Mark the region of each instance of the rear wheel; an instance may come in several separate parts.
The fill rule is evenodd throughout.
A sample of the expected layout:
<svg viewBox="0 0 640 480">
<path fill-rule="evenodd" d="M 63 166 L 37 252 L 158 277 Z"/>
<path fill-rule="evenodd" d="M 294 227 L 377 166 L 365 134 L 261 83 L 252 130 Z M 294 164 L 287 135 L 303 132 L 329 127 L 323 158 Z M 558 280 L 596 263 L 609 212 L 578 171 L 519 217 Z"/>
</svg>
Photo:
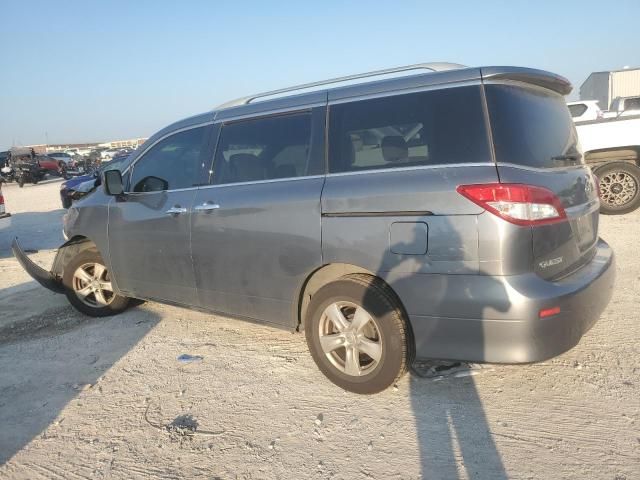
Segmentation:
<svg viewBox="0 0 640 480">
<path fill-rule="evenodd" d="M 305 334 L 310 351 L 319 369 L 334 383 L 344 389 L 358 394 L 371 394 L 379 392 L 396 383 L 406 372 L 413 359 L 413 342 L 404 311 L 391 289 L 379 279 L 368 275 L 357 274 L 344 277 L 321 288 L 312 298 L 305 321 Z"/>
<path fill-rule="evenodd" d="M 95 317 L 102 317 L 116 314 L 125 310 L 129 304 L 129 298 L 121 296 L 115 293 L 112 284 L 110 275 L 100 254 L 95 250 L 83 250 L 64 267 L 63 282 L 66 288 L 66 295 L 70 303 L 78 310 L 87 315 Z"/>
<path fill-rule="evenodd" d="M 625 162 L 613 162 L 597 169 L 595 173 L 599 180 L 599 184 L 601 204 L 601 213 L 611 215 L 628 213 L 636 209 L 640 206 L 640 168 L 633 164 Z"/>
</svg>

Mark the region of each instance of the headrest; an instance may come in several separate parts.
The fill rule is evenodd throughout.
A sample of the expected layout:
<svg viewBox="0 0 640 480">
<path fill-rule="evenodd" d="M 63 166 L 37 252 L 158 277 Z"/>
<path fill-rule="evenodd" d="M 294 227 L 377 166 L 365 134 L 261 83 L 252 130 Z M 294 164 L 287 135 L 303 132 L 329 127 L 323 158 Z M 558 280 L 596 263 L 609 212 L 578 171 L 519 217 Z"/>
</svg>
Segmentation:
<svg viewBox="0 0 640 480">
<path fill-rule="evenodd" d="M 232 154 L 229 160 L 230 169 L 234 180 L 242 182 L 247 181 L 254 181 L 266 179 L 266 170 L 264 166 L 264 162 L 255 155 L 247 153 Z"/>
<path fill-rule="evenodd" d="M 381 146 L 382 154 L 385 161 L 390 162 L 395 162 L 408 157 L 408 148 L 406 142 L 402 136 L 387 136 L 382 139 Z"/>
</svg>

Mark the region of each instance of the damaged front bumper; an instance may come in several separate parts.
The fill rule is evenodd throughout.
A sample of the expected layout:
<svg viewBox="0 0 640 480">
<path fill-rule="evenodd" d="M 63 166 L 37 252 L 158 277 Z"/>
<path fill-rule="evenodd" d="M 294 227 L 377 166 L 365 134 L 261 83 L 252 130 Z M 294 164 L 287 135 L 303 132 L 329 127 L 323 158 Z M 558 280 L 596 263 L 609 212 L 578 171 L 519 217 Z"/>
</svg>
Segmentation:
<svg viewBox="0 0 640 480">
<path fill-rule="evenodd" d="M 56 276 L 50 271 L 44 269 L 32 261 L 24 252 L 19 244 L 18 239 L 14 238 L 12 245 L 13 254 L 21 265 L 30 276 L 39 283 L 46 288 L 57 293 L 64 293 L 65 289 L 60 277 Z"/>
</svg>

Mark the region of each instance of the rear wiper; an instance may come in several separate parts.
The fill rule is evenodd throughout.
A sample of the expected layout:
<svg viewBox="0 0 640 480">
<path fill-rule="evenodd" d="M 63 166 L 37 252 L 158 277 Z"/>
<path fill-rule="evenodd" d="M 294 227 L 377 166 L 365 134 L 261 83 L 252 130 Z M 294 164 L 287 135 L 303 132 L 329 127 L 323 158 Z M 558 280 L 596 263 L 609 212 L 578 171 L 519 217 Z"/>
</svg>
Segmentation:
<svg viewBox="0 0 640 480">
<path fill-rule="evenodd" d="M 566 154 L 564 155 L 553 156 L 552 155 L 551 160 L 556 161 L 565 161 L 569 160 L 575 162 L 579 161 L 582 157 L 582 155 L 580 154 Z"/>
</svg>

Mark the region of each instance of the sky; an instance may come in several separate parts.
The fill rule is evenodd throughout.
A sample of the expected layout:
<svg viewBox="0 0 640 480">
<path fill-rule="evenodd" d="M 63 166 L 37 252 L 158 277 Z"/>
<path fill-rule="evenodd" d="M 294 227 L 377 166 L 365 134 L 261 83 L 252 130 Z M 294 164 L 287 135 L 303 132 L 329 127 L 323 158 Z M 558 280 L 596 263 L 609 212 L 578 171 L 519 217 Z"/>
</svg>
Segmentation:
<svg viewBox="0 0 640 480">
<path fill-rule="evenodd" d="M 147 136 L 178 119 L 212 109 L 222 102 L 248 94 L 353 73 L 422 62 L 447 61 L 473 66 L 512 65 L 546 69 L 570 78 L 576 89 L 569 98 L 577 98 L 577 89 L 590 72 L 640 66 L 640 40 L 633 19 L 640 18 L 640 0 L 471 1 L 268 1 L 183 1 L 0 0 L 0 151 L 15 145 L 104 141 Z"/>
</svg>

